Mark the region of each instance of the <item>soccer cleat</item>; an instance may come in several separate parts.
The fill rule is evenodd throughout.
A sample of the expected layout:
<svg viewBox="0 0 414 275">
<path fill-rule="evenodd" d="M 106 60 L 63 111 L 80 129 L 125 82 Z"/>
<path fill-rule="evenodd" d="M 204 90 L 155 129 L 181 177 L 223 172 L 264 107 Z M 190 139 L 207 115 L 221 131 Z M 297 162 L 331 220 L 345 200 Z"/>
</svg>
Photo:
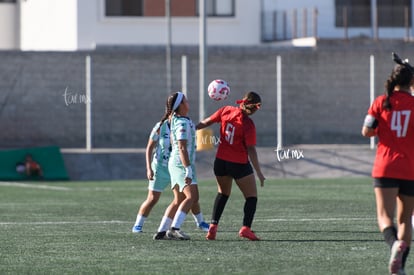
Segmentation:
<svg viewBox="0 0 414 275">
<path fill-rule="evenodd" d="M 168 239 L 179 240 L 190 240 L 190 237 L 182 231 L 178 230 L 171 229 L 167 231 L 166 235 Z"/>
<path fill-rule="evenodd" d="M 157 232 L 157 233 L 153 235 L 153 240 L 167 240 L 169 239 L 166 234 L 166 231 L 160 231 L 162 232 Z"/>
<path fill-rule="evenodd" d="M 244 226 L 240 229 L 239 234 L 239 236 L 245 238 L 246 238 L 252 241 L 256 241 L 260 240 L 251 230 L 248 226 Z"/>
<path fill-rule="evenodd" d="M 134 225 L 132 229 L 132 232 L 135 233 L 140 233 L 144 232 L 142 230 L 142 226 L 140 225 Z"/>
<path fill-rule="evenodd" d="M 399 273 L 402 267 L 402 257 L 407 247 L 407 245 L 405 241 L 401 240 L 398 240 L 393 243 L 393 245 L 391 249 L 391 254 L 389 264 L 389 272 L 392 274 L 401 274 Z"/>
<path fill-rule="evenodd" d="M 405 271 L 403 270 L 405 269 L 401 269 L 398 271 L 399 272 L 394 275 L 406 275 Z"/>
<path fill-rule="evenodd" d="M 201 223 L 197 225 L 197 227 L 205 232 L 208 232 L 209 230 L 209 224 L 204 221 L 202 222 Z"/>
<path fill-rule="evenodd" d="M 210 224 L 207 235 L 206 234 L 206 239 L 209 240 L 215 240 L 218 227 L 218 225 L 216 224 Z"/>
</svg>

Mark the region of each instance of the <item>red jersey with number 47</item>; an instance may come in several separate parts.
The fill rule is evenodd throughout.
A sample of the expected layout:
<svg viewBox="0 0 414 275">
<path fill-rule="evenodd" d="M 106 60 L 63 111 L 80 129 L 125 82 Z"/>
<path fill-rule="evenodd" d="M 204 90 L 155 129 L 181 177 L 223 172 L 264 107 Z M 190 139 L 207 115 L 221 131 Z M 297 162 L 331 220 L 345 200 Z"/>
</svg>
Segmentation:
<svg viewBox="0 0 414 275">
<path fill-rule="evenodd" d="M 216 157 L 223 160 L 239 163 L 248 163 L 248 158 L 247 147 L 256 145 L 256 130 L 253 121 L 245 114 L 242 111 L 239 107 L 228 106 L 224 106 L 210 116 L 210 121 L 221 123 L 220 132 L 220 143 L 217 150 Z"/>
<path fill-rule="evenodd" d="M 385 95 L 377 97 L 367 112 L 378 120 L 378 125 L 376 132 L 379 139 L 375 160 L 372 172 L 372 176 L 375 178 L 383 177 L 410 180 L 414 180 L 414 97 L 405 92 L 394 91 L 390 99 L 391 109 L 387 110 L 383 108 L 383 102 L 387 99 Z"/>
</svg>

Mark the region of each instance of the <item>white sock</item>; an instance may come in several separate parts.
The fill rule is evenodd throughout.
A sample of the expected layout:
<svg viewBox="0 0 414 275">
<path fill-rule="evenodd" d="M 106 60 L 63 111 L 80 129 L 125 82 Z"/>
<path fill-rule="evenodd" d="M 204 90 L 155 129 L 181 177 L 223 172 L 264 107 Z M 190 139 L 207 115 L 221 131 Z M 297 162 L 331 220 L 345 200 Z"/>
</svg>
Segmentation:
<svg viewBox="0 0 414 275">
<path fill-rule="evenodd" d="M 414 230 L 414 214 L 412 217 L 412 226 Z"/>
<path fill-rule="evenodd" d="M 205 221 L 204 220 L 202 212 L 198 213 L 200 214 L 194 215 L 193 213 L 193 217 L 195 221 L 197 226 L 201 223 Z"/>
<path fill-rule="evenodd" d="M 176 214 L 171 225 L 171 227 L 177 228 L 181 228 L 181 226 L 185 219 L 187 214 L 184 212 L 179 210 Z"/>
<path fill-rule="evenodd" d="M 159 226 L 158 231 L 159 232 L 167 231 L 169 229 L 172 222 L 172 219 L 166 216 L 163 216 L 163 217 Z"/>
<path fill-rule="evenodd" d="M 140 225 L 138 226 L 143 226 L 145 221 L 147 217 L 143 216 L 139 214 L 138 213 L 134 226 Z"/>
</svg>

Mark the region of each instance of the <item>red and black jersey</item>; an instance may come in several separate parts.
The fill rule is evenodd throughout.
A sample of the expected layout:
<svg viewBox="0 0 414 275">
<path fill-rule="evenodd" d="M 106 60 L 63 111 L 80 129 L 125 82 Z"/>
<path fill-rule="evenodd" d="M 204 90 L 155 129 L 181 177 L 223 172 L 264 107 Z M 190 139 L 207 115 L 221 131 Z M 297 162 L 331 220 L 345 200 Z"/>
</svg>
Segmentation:
<svg viewBox="0 0 414 275">
<path fill-rule="evenodd" d="M 368 111 L 369 114 L 375 117 L 378 122 L 378 126 L 376 131 L 379 141 L 372 173 L 373 178 L 383 177 L 410 180 L 414 180 L 414 97 L 405 92 L 398 91 L 394 91 L 390 99 L 391 109 L 387 110 L 382 106 L 387 96 L 383 95 L 375 99 Z"/>
<path fill-rule="evenodd" d="M 216 157 L 227 161 L 239 163 L 248 163 L 248 158 L 247 147 L 256 145 L 256 131 L 254 123 L 239 107 L 228 106 L 224 106 L 210 116 L 210 121 L 221 123 L 220 132 L 220 143 L 217 150 Z"/>
</svg>

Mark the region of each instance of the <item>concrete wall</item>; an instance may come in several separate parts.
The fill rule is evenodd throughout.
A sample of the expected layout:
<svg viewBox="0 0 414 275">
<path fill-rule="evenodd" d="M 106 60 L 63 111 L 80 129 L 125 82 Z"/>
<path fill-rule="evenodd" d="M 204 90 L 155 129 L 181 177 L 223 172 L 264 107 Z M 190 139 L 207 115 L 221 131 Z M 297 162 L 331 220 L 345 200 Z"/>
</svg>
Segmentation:
<svg viewBox="0 0 414 275">
<path fill-rule="evenodd" d="M 303 145 L 291 147 L 283 147 L 284 153 L 280 152 L 284 156 L 288 149 L 303 153 L 300 158 L 283 159 L 279 160 L 275 148 L 263 147 L 258 147 L 257 151 L 259 158 L 262 172 L 267 179 L 278 178 L 333 178 L 356 177 L 369 177 L 372 169 L 373 161 L 375 157 L 375 150 L 371 150 L 368 144 L 356 145 L 333 145 Z M 85 154 L 65 153 L 63 155 L 68 174 L 71 180 L 103 180 L 146 179 L 145 150 L 141 150 L 134 153 L 89 153 Z M 197 177 L 201 183 L 205 179 L 214 179 L 213 166 L 215 155 L 215 150 L 197 152 L 196 169 Z"/>
<path fill-rule="evenodd" d="M 148 135 L 153 125 L 162 115 L 167 94 L 165 72 L 165 49 L 161 47 L 139 47 L 141 48 L 102 49 L 92 52 L 0 52 L 0 129 L 1 147 L 6 148 L 33 146 L 56 145 L 65 148 L 85 147 L 85 58 L 88 53 L 92 58 L 92 123 L 93 127 L 92 146 L 100 148 L 134 147 L 141 148 L 146 146 Z M 411 58 L 414 54 L 411 44 L 395 41 L 373 43 L 365 41 L 334 42 L 320 42 L 318 47 L 297 49 L 273 47 L 209 47 L 207 81 L 219 78 L 227 80 L 231 86 L 231 97 L 223 103 L 206 99 L 206 113 L 210 114 L 225 104 L 232 104 L 248 90 L 256 90 L 263 98 L 263 108 L 253 116 L 257 129 L 259 146 L 276 147 L 276 55 L 282 56 L 283 120 L 283 145 L 296 144 L 368 143 L 360 135 L 361 124 L 369 104 L 369 58 L 372 53 L 376 58 L 375 84 L 377 96 L 383 92 L 383 84 L 393 66 L 391 51 L 396 51 L 403 57 Z M 188 55 L 188 96 L 191 108 L 190 116 L 198 122 L 198 49 L 194 47 L 173 47 L 173 90 L 181 90 L 181 55 Z M 218 126 L 212 128 L 217 135 Z"/>
<path fill-rule="evenodd" d="M 0 3 L 0 50 L 7 49 L 14 49 L 18 48 L 19 38 L 20 33 L 19 30 L 19 25 L 18 23 L 19 17 L 17 9 L 16 4 L 12 3 Z"/>
</svg>

